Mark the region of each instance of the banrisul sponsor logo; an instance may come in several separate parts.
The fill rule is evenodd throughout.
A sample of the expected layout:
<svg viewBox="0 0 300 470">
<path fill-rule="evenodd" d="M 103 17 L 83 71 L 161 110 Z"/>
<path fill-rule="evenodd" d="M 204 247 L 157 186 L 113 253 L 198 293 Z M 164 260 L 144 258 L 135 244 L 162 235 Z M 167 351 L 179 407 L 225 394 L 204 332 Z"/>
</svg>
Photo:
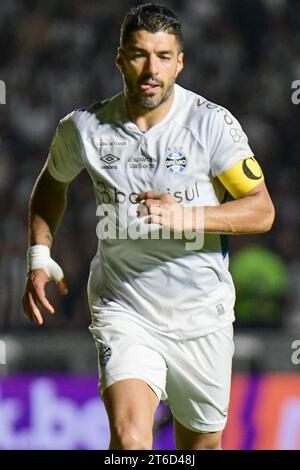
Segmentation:
<svg viewBox="0 0 300 470">
<path fill-rule="evenodd" d="M 187 164 L 187 157 L 185 153 L 182 149 L 181 147 L 172 147 L 167 149 L 167 154 L 165 159 L 165 163 L 167 171 L 172 174 L 174 175 L 181 174 L 186 170 Z"/>
</svg>

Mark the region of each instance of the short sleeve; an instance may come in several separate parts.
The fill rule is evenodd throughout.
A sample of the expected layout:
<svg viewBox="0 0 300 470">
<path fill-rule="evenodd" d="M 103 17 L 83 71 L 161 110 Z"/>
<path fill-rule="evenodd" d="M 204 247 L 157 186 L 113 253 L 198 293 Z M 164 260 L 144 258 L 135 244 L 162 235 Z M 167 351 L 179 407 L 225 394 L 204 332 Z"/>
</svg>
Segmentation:
<svg viewBox="0 0 300 470">
<path fill-rule="evenodd" d="M 46 163 L 46 167 L 53 178 L 61 182 L 70 182 L 77 176 L 84 167 L 79 132 L 72 118 L 74 114 L 74 112 L 68 115 L 60 121 L 56 129 L 56 131 L 51 143 L 48 158 Z"/>
<path fill-rule="evenodd" d="M 211 172 L 213 177 L 218 176 L 231 167 L 240 160 L 253 156 L 253 153 L 248 143 L 248 139 L 239 122 L 227 109 L 218 107 L 217 109 L 214 109 L 210 117 L 210 122 L 208 126 L 208 133 L 207 140 L 210 160 Z"/>
</svg>

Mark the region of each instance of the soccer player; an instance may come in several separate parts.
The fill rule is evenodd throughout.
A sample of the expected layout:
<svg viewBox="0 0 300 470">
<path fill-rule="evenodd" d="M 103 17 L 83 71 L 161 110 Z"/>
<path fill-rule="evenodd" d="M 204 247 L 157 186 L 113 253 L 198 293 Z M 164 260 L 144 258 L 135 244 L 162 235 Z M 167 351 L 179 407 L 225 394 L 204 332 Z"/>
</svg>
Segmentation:
<svg viewBox="0 0 300 470">
<path fill-rule="evenodd" d="M 90 328 L 98 349 L 101 394 L 109 417 L 111 437 L 110 449 L 151 449 L 154 413 L 161 399 L 168 404 L 173 415 L 176 445 L 178 449 L 220 449 L 222 431 L 225 426 L 228 412 L 232 358 L 234 352 L 233 331 L 235 292 L 228 266 L 227 234 L 263 233 L 271 228 L 274 218 L 274 209 L 264 181 L 263 173 L 248 144 L 247 138 L 236 118 L 226 109 L 175 83 L 183 67 L 183 43 L 180 22 L 172 11 L 157 4 L 145 4 L 131 9 L 124 18 L 116 62 L 124 80 L 124 91 L 97 105 L 73 111 L 59 122 L 46 163 L 34 186 L 29 206 L 29 237 L 27 285 L 23 300 L 24 311 L 29 318 L 41 326 L 43 320 L 39 304 L 52 314 L 54 309 L 45 296 L 45 283 L 54 279 L 61 294 L 67 293 L 67 288 L 62 269 L 51 257 L 50 251 L 55 233 L 64 212 L 68 187 L 81 170 L 87 169 L 95 188 L 99 213 L 105 221 L 104 212 L 114 209 L 106 220 L 108 227 L 121 226 L 121 208 L 128 206 L 129 227 L 113 236 L 113 230 L 105 237 L 102 225 L 97 253 L 91 263 L 88 284 L 88 297 L 92 320 Z M 187 249 L 187 234 L 205 232 L 202 246 Z M 140 224 L 140 237 L 126 236 L 136 219 Z M 168 228 L 170 237 L 161 236 Z M 225 199 L 228 192 L 233 198 L 229 201 Z"/>
</svg>

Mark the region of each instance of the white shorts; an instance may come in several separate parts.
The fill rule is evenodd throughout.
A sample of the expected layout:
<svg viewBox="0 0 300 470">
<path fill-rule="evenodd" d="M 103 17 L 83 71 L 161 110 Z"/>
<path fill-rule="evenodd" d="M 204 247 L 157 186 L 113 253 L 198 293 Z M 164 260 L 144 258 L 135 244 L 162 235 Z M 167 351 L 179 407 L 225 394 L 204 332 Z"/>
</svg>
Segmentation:
<svg viewBox="0 0 300 470">
<path fill-rule="evenodd" d="M 136 378 L 144 380 L 153 390 L 159 398 L 167 404 L 176 420 L 188 429 L 198 432 L 211 432 L 223 430 L 226 424 L 228 411 L 231 379 L 232 359 L 234 351 L 233 332 L 232 324 L 206 336 L 194 339 L 184 340 L 175 340 L 158 334 L 133 320 L 119 306 L 118 309 L 101 309 L 101 313 L 92 313 L 93 322 L 89 329 L 94 337 L 98 351 L 98 357 L 100 381 L 99 386 L 101 394 L 110 385 L 120 380 L 130 378 Z"/>
</svg>

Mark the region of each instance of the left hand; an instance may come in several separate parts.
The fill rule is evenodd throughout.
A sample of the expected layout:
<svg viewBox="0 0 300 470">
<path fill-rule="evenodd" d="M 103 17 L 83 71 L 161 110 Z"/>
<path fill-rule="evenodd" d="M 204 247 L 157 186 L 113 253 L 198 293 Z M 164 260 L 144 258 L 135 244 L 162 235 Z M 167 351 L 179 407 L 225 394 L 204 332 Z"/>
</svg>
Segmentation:
<svg viewBox="0 0 300 470">
<path fill-rule="evenodd" d="M 180 232 L 193 230 L 193 208 L 179 204 L 173 196 L 169 193 L 153 191 L 147 191 L 139 194 L 136 200 L 143 203 L 147 209 L 149 215 L 145 221 L 147 223 L 156 223 L 173 231 L 178 231 Z"/>
</svg>

